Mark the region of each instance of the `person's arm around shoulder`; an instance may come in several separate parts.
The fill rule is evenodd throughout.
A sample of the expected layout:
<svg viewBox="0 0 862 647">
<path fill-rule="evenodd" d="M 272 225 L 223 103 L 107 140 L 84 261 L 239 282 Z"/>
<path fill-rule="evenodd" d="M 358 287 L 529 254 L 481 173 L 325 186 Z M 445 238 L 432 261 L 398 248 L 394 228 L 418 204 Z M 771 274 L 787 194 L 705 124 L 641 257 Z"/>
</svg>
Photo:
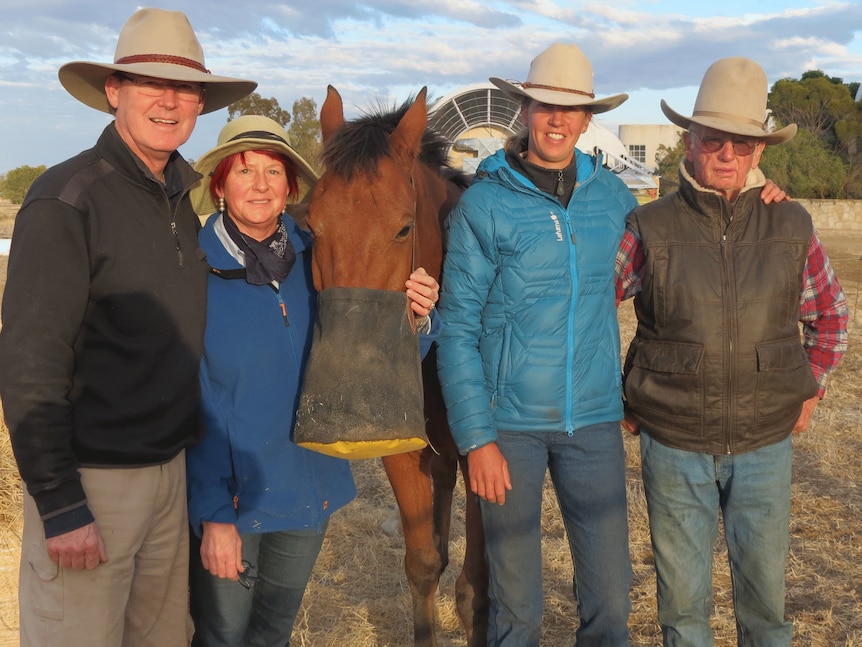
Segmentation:
<svg viewBox="0 0 862 647">
<path fill-rule="evenodd" d="M 782 189 L 770 179 L 766 179 L 765 183 L 761 191 L 760 196 L 763 203 L 767 205 L 773 203 L 777 203 L 791 200 L 790 196 Z"/>
</svg>

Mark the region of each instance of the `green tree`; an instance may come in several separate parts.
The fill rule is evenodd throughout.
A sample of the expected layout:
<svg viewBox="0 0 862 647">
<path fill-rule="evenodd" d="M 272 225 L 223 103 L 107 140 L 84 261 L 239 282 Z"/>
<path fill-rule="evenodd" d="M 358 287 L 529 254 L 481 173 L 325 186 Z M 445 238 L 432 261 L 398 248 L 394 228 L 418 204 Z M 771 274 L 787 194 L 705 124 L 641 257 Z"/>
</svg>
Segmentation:
<svg viewBox="0 0 862 647">
<path fill-rule="evenodd" d="M 321 169 L 321 132 L 320 123 L 317 117 L 317 107 L 315 101 L 307 96 L 294 101 L 292 109 L 293 117 L 288 132 L 292 147 L 319 173 Z"/>
<path fill-rule="evenodd" d="M 840 158 L 826 149 L 818 138 L 810 131 L 800 128 L 795 137 L 784 144 L 766 147 L 759 166 L 765 175 L 779 185 L 790 195 L 797 198 L 824 199 L 844 198 L 847 175 L 847 168 Z"/>
<path fill-rule="evenodd" d="M 685 148 L 682 133 L 674 146 L 670 147 L 661 144 L 657 149 L 656 158 L 657 169 L 656 173 L 660 178 L 659 196 L 668 195 L 675 192 L 679 186 L 679 166 L 685 156 Z"/>
<path fill-rule="evenodd" d="M 0 187 L 0 195 L 15 204 L 21 204 L 29 188 L 38 177 L 47 170 L 45 165 L 41 165 L 34 167 L 25 165 L 9 171 L 5 176 L 5 180 Z"/>
<path fill-rule="evenodd" d="M 800 129 L 812 133 L 819 141 L 827 153 L 839 159 L 843 167 L 841 190 L 836 192 L 830 189 L 828 193 L 837 193 L 850 198 L 862 198 L 862 107 L 854 101 L 854 92 L 858 90 L 859 83 L 844 84 L 841 78 L 826 76 L 822 71 L 813 70 L 804 73 L 799 80 L 783 79 L 774 84 L 769 96 L 769 103 L 778 122 L 785 124 L 796 123 Z M 834 182 L 800 182 L 799 186 L 809 185 L 821 192 Z M 811 166 L 809 160 L 794 160 L 803 167 Z M 803 149 L 814 150 L 808 141 Z M 816 197 L 801 194 L 794 192 L 797 197 Z M 839 165 L 830 164 L 831 169 Z"/>
<path fill-rule="evenodd" d="M 777 81 L 772 87 L 769 97 L 769 103 L 776 118 L 783 124 L 795 123 L 800 127 L 811 132 L 830 146 L 835 144 L 834 129 L 836 122 L 852 111 L 854 103 L 848 86 L 844 85 L 841 79 L 828 77 L 819 70 L 804 72 L 800 80 L 784 79 Z"/>
<path fill-rule="evenodd" d="M 291 119 L 290 113 L 280 107 L 278 100 L 273 97 L 266 99 L 262 97 L 259 93 L 254 92 L 239 100 L 229 105 L 228 108 L 228 122 L 242 115 L 259 115 L 271 118 L 286 128 Z"/>
</svg>

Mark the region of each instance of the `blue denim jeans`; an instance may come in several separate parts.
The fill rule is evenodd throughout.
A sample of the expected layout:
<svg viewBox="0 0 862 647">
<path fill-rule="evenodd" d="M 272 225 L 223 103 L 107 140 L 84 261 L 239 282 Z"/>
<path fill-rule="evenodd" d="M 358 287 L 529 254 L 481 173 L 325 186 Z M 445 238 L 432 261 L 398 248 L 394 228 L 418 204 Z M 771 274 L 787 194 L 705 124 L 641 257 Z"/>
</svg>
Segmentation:
<svg viewBox="0 0 862 647">
<path fill-rule="evenodd" d="M 251 565 L 250 575 L 257 578 L 249 590 L 238 582 L 213 576 L 203 568 L 199 552 L 200 540 L 192 539 L 191 572 L 191 609 L 195 626 L 193 647 L 260 647 L 289 646 L 293 625 L 303 597 L 307 583 L 323 542 L 327 523 L 321 530 L 286 531 L 256 534 L 241 534 L 243 559 Z"/>
<path fill-rule="evenodd" d="M 642 469 L 657 575 L 658 614 L 665 645 L 671 647 L 708 647 L 714 644 L 711 626 L 713 553 L 718 532 L 719 510 L 723 517 L 731 573 L 738 645 L 746 647 L 790 647 L 793 625 L 784 619 L 786 561 L 789 545 L 789 531 L 792 447 L 790 439 L 747 453 L 716 456 L 671 448 L 652 439 L 646 432 L 641 432 Z"/>
<path fill-rule="evenodd" d="M 571 437 L 564 433 L 499 432 L 498 445 L 508 462 L 512 485 L 502 506 L 481 500 L 490 578 L 490 623 L 488 645 L 495 647 L 531 647 L 539 645 L 543 608 L 541 539 L 542 493 L 545 474 L 549 471 L 563 517 L 574 565 L 573 592 L 577 600 L 580 623 L 575 635 L 578 647 L 618 647 L 628 645 L 629 592 L 632 575 L 628 544 L 624 451 L 619 422 L 577 429 Z"/>
</svg>

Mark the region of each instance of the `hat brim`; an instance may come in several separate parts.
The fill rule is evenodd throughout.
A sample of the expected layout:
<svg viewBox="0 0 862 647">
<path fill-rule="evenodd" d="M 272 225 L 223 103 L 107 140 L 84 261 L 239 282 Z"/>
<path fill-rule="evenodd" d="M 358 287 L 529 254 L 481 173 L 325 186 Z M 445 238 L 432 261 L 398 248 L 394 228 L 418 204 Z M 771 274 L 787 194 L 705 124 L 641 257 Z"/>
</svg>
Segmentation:
<svg viewBox="0 0 862 647">
<path fill-rule="evenodd" d="M 257 83 L 253 81 L 209 74 L 181 65 L 162 63 L 105 64 L 80 61 L 75 61 L 63 65 L 58 72 L 59 79 L 64 88 L 74 97 L 86 105 L 102 112 L 112 113 L 105 92 L 105 83 L 107 78 L 116 72 L 123 72 L 160 79 L 203 83 L 206 91 L 202 115 L 225 107 L 256 90 Z"/>
<path fill-rule="evenodd" d="M 291 147 L 283 143 L 267 139 L 243 138 L 245 139 L 229 141 L 206 152 L 195 164 L 195 170 L 202 174 L 203 178 L 193 188 L 191 192 L 191 201 L 196 213 L 202 216 L 209 215 L 216 211 L 216 207 L 212 200 L 210 193 L 211 174 L 222 160 L 238 152 L 257 150 L 262 150 L 274 152 L 284 155 L 296 165 L 299 177 L 304 186 L 300 186 L 299 195 L 304 196 L 316 183 L 319 177 L 316 172 L 305 159 Z"/>
<path fill-rule="evenodd" d="M 544 104 L 564 106 L 580 106 L 589 107 L 593 113 L 601 113 L 609 111 L 619 106 L 628 99 L 628 94 L 619 94 L 599 99 L 592 99 L 588 96 L 571 92 L 552 90 L 541 88 L 530 88 L 526 89 L 515 83 L 496 77 L 492 77 L 488 80 L 507 95 L 520 101 L 524 98 L 530 98 Z"/>
<path fill-rule="evenodd" d="M 731 116 L 713 115 L 695 115 L 691 117 L 686 117 L 671 109 L 665 101 L 661 100 L 661 108 L 666 117 L 674 124 L 688 131 L 693 123 L 723 132 L 755 138 L 762 140 L 768 145 L 774 145 L 783 143 L 793 138 L 797 131 L 797 124 L 792 124 L 771 132 L 764 131 L 763 127 L 735 119 Z"/>
</svg>

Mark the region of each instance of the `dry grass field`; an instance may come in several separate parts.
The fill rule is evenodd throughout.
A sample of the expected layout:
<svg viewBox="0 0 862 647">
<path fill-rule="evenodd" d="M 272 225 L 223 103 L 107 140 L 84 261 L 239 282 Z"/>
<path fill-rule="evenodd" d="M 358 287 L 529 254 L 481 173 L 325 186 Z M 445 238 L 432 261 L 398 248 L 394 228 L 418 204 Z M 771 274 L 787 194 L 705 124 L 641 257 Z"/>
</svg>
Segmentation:
<svg viewBox="0 0 862 647">
<path fill-rule="evenodd" d="M 795 439 L 791 553 L 787 569 L 787 615 L 796 628 L 794 644 L 806 647 L 862 647 L 862 438 L 859 433 L 862 420 L 862 353 L 855 345 L 862 260 L 862 235 L 820 232 L 851 305 L 851 349 L 832 378 L 827 398 L 818 407 L 810 430 Z M 334 517 L 298 619 L 292 644 L 298 647 L 403 647 L 411 644 L 409 596 L 402 566 L 403 552 L 401 536 L 385 536 L 379 525 L 391 516 L 394 500 L 379 461 L 358 461 L 353 466 L 359 488 L 359 498 Z M 632 646 L 653 646 L 661 643 L 655 619 L 655 582 L 639 468 L 638 440 L 626 437 L 632 560 L 634 567 L 632 630 Z M 571 594 L 571 561 L 553 493 L 546 487 L 544 560 L 546 603 L 542 644 L 551 647 L 572 645 L 577 612 Z M 20 490 L 4 429 L 0 433 L 0 645 L 17 645 L 17 559 L 20 528 Z M 458 497 L 451 549 L 452 564 L 442 579 L 438 598 L 440 645 L 446 647 L 465 644 L 454 611 L 454 583 L 464 546 L 463 493 Z M 726 555 L 719 540 L 715 561 L 715 608 L 714 623 L 718 647 L 736 645 Z M 625 344 L 635 331 L 629 304 L 619 312 Z M 0 290 L 5 283 L 5 258 L 0 258 Z M 4 210 L 0 203 L 0 237 L 5 237 Z"/>
</svg>

